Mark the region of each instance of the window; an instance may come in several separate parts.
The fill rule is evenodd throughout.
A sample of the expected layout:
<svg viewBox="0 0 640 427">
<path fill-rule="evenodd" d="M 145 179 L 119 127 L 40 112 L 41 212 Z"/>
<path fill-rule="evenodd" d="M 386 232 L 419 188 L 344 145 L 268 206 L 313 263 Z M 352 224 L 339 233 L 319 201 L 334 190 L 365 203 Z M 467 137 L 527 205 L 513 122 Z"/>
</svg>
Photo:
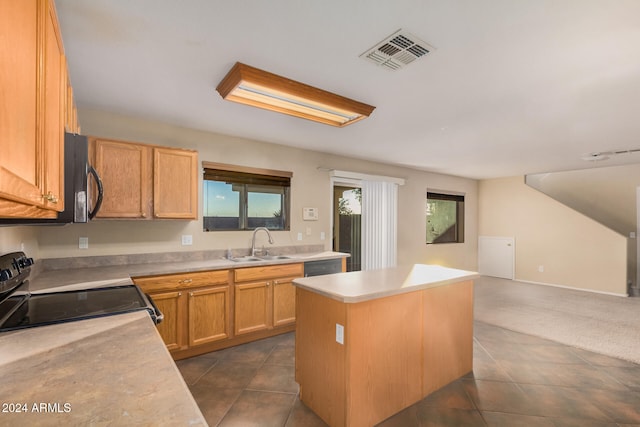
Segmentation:
<svg viewBox="0 0 640 427">
<path fill-rule="evenodd" d="M 431 192 L 427 192 L 426 209 L 426 244 L 449 243 L 460 243 L 464 242 L 464 196 Z"/>
<path fill-rule="evenodd" d="M 203 162 L 204 169 L 203 184 L 203 231 L 242 230 L 252 230 L 258 227 L 266 227 L 271 230 L 289 230 L 289 192 L 292 173 L 282 171 L 262 170 L 231 165 Z"/>
</svg>

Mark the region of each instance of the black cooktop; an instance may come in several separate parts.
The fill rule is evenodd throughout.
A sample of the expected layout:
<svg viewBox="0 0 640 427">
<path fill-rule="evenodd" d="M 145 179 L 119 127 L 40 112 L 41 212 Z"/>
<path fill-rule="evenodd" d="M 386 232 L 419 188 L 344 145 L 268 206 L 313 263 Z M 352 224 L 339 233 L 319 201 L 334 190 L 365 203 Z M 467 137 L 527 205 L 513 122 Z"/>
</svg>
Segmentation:
<svg viewBox="0 0 640 427">
<path fill-rule="evenodd" d="M 34 261 L 20 252 L 15 252 L 0 257 L 0 319 L 0 332 L 23 328 L 53 324 L 126 313 L 135 311 L 146 310 L 155 323 L 160 323 L 163 317 L 149 296 L 144 294 L 135 284 L 90 289 L 32 294 L 29 292 L 28 277 Z"/>
<path fill-rule="evenodd" d="M 158 316 L 146 297 L 135 284 L 122 286 L 40 294 L 32 294 L 27 297 L 23 295 L 9 298 L 6 302 L 11 300 L 12 312 L 0 325 L 0 331 L 4 331 L 29 327 L 60 323 L 143 310 L 147 310 L 153 318 Z"/>
</svg>

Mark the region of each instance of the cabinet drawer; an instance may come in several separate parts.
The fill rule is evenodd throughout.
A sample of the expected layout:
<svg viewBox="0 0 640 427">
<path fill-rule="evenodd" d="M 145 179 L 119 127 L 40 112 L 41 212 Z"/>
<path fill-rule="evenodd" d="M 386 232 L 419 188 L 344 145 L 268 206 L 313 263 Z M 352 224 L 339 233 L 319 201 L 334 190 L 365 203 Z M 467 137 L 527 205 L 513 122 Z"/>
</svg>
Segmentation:
<svg viewBox="0 0 640 427">
<path fill-rule="evenodd" d="M 240 268 L 234 270 L 235 281 L 238 282 L 254 280 L 263 280 L 281 277 L 302 277 L 304 268 L 302 263 L 296 264 L 287 264 L 267 266 Z"/>
<path fill-rule="evenodd" d="M 172 290 L 198 287 L 228 283 L 229 279 L 229 270 L 212 271 L 156 276 L 138 277 L 133 279 L 134 283 L 139 286 L 145 292 L 153 292 L 163 290 Z"/>
</svg>

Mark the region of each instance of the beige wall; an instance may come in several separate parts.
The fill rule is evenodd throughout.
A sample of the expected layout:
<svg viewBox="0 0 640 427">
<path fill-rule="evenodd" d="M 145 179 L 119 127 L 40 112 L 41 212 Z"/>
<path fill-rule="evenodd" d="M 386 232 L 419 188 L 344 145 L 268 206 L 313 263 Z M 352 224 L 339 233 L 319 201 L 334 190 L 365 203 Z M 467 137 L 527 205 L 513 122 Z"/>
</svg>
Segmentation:
<svg viewBox="0 0 640 427">
<path fill-rule="evenodd" d="M 515 278 L 519 280 L 550 284 L 618 294 L 627 294 L 627 238 L 614 231 L 567 207 L 547 196 L 525 185 L 523 176 L 479 181 L 479 236 L 515 237 Z M 544 272 L 537 271 L 540 265 L 544 266 Z"/>
<path fill-rule="evenodd" d="M 81 110 L 80 117 L 84 134 L 193 149 L 198 150 L 200 160 L 293 171 L 291 195 L 292 211 L 291 231 L 274 232 L 276 245 L 323 244 L 327 250 L 331 249 L 331 187 L 329 173 L 317 167 L 404 178 L 407 183 L 399 189 L 398 263 L 435 263 L 475 271 L 477 263 L 477 181 L 354 159 L 177 127 L 169 125 L 95 111 Z M 236 248 L 250 248 L 251 232 L 203 232 L 201 217 L 196 221 L 97 221 L 87 224 L 74 224 L 59 228 L 38 228 L 39 253 L 42 258 L 50 258 L 139 253 Z M 466 193 L 466 212 L 465 243 L 429 246 L 425 245 L 425 198 L 427 187 Z M 318 207 L 319 221 L 302 221 L 302 207 Z M 83 250 L 77 249 L 80 236 L 89 238 L 89 249 Z M 182 234 L 193 235 L 193 246 L 181 246 Z M 303 241 L 296 241 L 298 232 L 303 233 Z M 320 240 L 320 232 L 325 232 L 327 240 Z M 311 236 L 306 235 L 306 227 L 311 228 Z"/>
<path fill-rule="evenodd" d="M 33 227 L 16 227 L 12 226 L 8 227 L 0 227 L 0 255 L 11 252 L 18 251 L 23 251 L 29 255 L 30 257 L 39 258 L 39 247 L 37 239 L 37 229 Z"/>
</svg>

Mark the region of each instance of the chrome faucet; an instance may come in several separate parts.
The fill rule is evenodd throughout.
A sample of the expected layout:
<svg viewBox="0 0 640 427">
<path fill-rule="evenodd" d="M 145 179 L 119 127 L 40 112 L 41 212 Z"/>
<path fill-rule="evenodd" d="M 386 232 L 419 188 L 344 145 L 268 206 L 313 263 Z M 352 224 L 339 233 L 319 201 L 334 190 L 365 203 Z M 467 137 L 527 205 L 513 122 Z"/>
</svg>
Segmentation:
<svg viewBox="0 0 640 427">
<path fill-rule="evenodd" d="M 255 241 L 257 232 L 262 230 L 266 232 L 268 236 L 268 240 L 270 244 L 274 244 L 274 241 L 269 231 L 266 227 L 257 227 L 254 231 L 253 233 L 252 240 L 251 252 L 251 256 L 255 256 L 256 249 L 255 246 Z"/>
</svg>

